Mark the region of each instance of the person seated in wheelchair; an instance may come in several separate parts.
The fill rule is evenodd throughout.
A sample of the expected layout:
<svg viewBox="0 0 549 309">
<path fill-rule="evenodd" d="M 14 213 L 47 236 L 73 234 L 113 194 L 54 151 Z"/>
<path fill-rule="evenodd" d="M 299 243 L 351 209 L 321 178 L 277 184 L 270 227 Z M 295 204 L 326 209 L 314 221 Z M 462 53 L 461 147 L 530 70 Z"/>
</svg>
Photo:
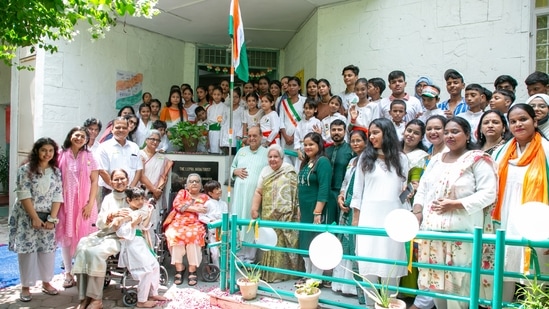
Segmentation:
<svg viewBox="0 0 549 309">
<path fill-rule="evenodd" d="M 199 219 L 202 223 L 206 224 L 221 220 L 222 214 L 228 212 L 228 207 L 226 202 L 220 200 L 222 193 L 221 185 L 218 181 L 210 180 L 204 186 L 204 191 L 211 198 L 204 204 L 207 208 L 207 212 L 199 215 Z M 218 247 L 211 247 L 210 252 L 212 259 L 212 263 L 219 268 L 219 264 L 220 254 Z M 208 229 L 208 238 L 210 242 L 214 242 L 216 238 L 215 235 L 216 232 L 215 229 Z"/>
<path fill-rule="evenodd" d="M 126 200 L 131 210 L 128 216 L 118 218 L 118 229 L 116 233 L 121 242 L 121 249 L 117 266 L 126 268 L 134 279 L 139 281 L 137 291 L 138 301 L 136 306 L 142 308 L 152 308 L 156 306 L 158 301 L 167 301 L 167 298 L 159 295 L 158 291 L 160 279 L 160 267 L 150 239 L 148 231 L 152 225 L 150 223 L 153 206 L 145 202 L 145 191 L 137 187 L 130 187 L 125 190 Z"/>
</svg>

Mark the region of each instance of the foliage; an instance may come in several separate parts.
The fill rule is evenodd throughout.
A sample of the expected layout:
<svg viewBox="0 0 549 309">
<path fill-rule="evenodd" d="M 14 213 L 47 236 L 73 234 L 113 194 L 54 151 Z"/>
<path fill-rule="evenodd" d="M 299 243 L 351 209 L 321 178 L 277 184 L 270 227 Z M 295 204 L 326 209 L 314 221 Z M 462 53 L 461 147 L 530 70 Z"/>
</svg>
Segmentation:
<svg viewBox="0 0 549 309">
<path fill-rule="evenodd" d="M 521 286 L 518 290 L 519 299 L 522 298 L 521 304 L 520 308 L 525 309 L 543 309 L 549 307 L 549 293 L 546 286 L 544 286 L 544 283 L 538 283 L 537 278 L 533 277 L 535 278 L 531 281 L 527 279 L 528 283 L 524 286 Z"/>
<path fill-rule="evenodd" d="M 311 295 L 316 294 L 319 290 L 319 284 L 320 284 L 319 280 L 311 279 L 307 279 L 304 284 L 300 284 L 296 286 L 297 288 L 296 292 L 299 294 Z"/>
<path fill-rule="evenodd" d="M 71 42 L 79 32 L 73 29 L 77 23 L 82 20 L 87 21 L 91 27 L 88 29 L 93 39 L 103 38 L 106 32 L 113 26 L 117 24 L 118 19 L 127 15 L 138 17 L 142 16 L 148 18 L 158 14 L 159 10 L 154 8 L 158 0 L 7 0 L 0 7 L 0 13 L 2 17 L 0 21 L 0 38 L 2 45 L 0 52 L 0 57 L 6 64 L 11 65 L 17 48 L 31 46 L 31 53 L 38 47 L 55 54 L 59 49 L 53 43 L 61 38 Z"/>
<path fill-rule="evenodd" d="M 181 121 L 174 126 L 167 130 L 171 133 L 168 136 L 173 145 L 178 147 L 183 150 L 184 150 L 186 143 L 182 140 L 185 139 L 189 146 L 194 146 L 194 141 L 199 140 L 205 140 L 205 133 L 207 133 L 207 128 L 205 124 L 203 125 L 194 124 L 190 122 L 186 121 Z"/>
<path fill-rule="evenodd" d="M 263 280 L 260 279 L 261 271 L 256 267 L 260 264 L 255 264 L 253 268 L 241 268 L 238 264 L 238 263 L 242 264 L 243 262 L 235 255 L 234 255 L 236 260 L 235 261 L 235 265 L 237 270 L 243 277 L 243 278 L 249 282 L 257 283 Z"/>
<path fill-rule="evenodd" d="M 261 279 L 261 271 L 262 270 L 258 269 L 259 264 L 255 264 L 253 268 L 244 268 L 242 269 L 239 265 L 239 264 L 243 264 L 242 260 L 240 260 L 232 251 L 231 253 L 235 258 L 235 265 L 236 269 L 242 276 L 243 277 L 238 280 L 244 280 L 250 282 L 258 283 L 259 282 L 263 283 L 271 289 L 273 293 L 275 293 L 280 299 L 281 297 L 272 286 L 265 281 Z"/>
<path fill-rule="evenodd" d="M 0 184 L 2 185 L 3 191 L 8 191 L 9 183 L 9 158 L 6 153 L 1 147 L 0 150 Z"/>
<path fill-rule="evenodd" d="M 355 282 L 363 291 L 367 296 L 380 306 L 384 308 L 389 308 L 390 303 L 392 298 L 395 298 L 398 294 L 398 289 L 394 294 L 389 294 L 389 282 L 390 276 L 388 276 L 385 282 L 381 281 L 379 285 L 380 287 L 378 290 L 375 285 L 365 277 L 349 269 L 344 267 L 348 271 L 349 271 L 355 275 L 361 277 L 365 281 L 371 286 L 372 290 L 369 290 L 362 286 L 360 282 L 353 278 Z M 390 273 L 392 273 L 392 269 Z"/>
</svg>

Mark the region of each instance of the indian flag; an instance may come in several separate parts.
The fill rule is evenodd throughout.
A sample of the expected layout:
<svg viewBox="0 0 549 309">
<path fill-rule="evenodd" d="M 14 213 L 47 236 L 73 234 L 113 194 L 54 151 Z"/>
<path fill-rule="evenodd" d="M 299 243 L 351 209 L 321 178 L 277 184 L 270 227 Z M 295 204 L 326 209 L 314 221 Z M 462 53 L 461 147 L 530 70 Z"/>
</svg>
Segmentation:
<svg viewBox="0 0 549 309">
<path fill-rule="evenodd" d="M 231 38 L 233 38 L 232 51 L 232 59 L 235 70 L 237 75 L 242 81 L 247 82 L 249 77 L 248 68 L 248 60 L 247 55 L 244 35 L 244 31 L 239 4 L 238 0 L 232 0 L 230 6 L 229 27 L 228 31 Z"/>
</svg>

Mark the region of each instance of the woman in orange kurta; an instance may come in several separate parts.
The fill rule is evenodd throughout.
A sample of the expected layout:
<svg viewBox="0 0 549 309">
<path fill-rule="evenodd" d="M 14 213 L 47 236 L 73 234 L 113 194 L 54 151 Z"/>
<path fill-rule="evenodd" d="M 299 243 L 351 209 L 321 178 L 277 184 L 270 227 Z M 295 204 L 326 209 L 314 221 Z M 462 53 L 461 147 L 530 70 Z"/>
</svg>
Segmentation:
<svg viewBox="0 0 549 309">
<path fill-rule="evenodd" d="M 197 276 L 196 272 L 198 265 L 200 265 L 202 256 L 201 251 L 201 247 L 205 245 L 204 239 L 206 232 L 204 225 L 199 220 L 199 213 L 207 213 L 207 208 L 204 204 L 209 199 L 207 194 L 201 193 L 202 187 L 201 177 L 197 174 L 190 174 L 187 179 L 186 188 L 179 191 L 173 203 L 173 207 L 171 212 L 163 225 L 165 230 L 165 234 L 172 259 L 170 264 L 175 265 L 176 271 L 174 278 L 174 283 L 178 285 L 182 283 L 182 279 L 185 269 L 183 263 L 183 258 L 186 253 L 189 266 L 188 284 L 191 286 L 197 285 Z"/>
</svg>

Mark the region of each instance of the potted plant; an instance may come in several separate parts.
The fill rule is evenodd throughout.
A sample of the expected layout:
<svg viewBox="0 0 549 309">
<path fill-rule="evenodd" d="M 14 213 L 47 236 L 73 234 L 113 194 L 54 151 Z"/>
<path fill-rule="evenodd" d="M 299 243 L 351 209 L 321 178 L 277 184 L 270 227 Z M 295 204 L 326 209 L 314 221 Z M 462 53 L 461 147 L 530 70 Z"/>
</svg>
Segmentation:
<svg viewBox="0 0 549 309">
<path fill-rule="evenodd" d="M 297 288 L 294 294 L 298 300 L 300 309 L 314 309 L 318 308 L 318 304 L 321 291 L 319 288 L 319 280 L 313 279 L 307 279 L 304 283 L 296 286 Z"/>
<path fill-rule="evenodd" d="M 382 280 L 379 285 L 380 285 L 380 289 L 377 289 L 374 284 L 365 277 L 347 268 L 344 268 L 349 271 L 355 275 L 361 277 L 365 281 L 371 286 L 372 290 L 367 289 L 360 284 L 357 280 L 353 278 L 355 282 L 363 291 L 369 298 L 375 302 L 375 309 L 406 309 L 407 307 L 405 302 L 401 300 L 396 298 L 398 293 L 398 289 L 394 294 L 390 294 L 389 287 L 389 276 L 384 283 Z"/>
<path fill-rule="evenodd" d="M 205 141 L 207 133 L 207 126 L 195 124 L 187 121 L 181 121 L 174 126 L 168 129 L 168 136 L 173 145 L 177 147 L 182 151 L 187 152 L 196 152 L 197 148 L 198 141 Z"/>
<path fill-rule="evenodd" d="M 527 284 L 519 288 L 517 292 L 519 299 L 523 299 L 520 302 L 521 304 L 519 308 L 524 309 L 536 309 L 549 308 L 549 293 L 546 287 L 543 282 L 538 283 L 536 276 L 532 281 L 527 279 Z"/>
<path fill-rule="evenodd" d="M 256 298 L 259 282 L 261 281 L 260 276 L 260 271 L 257 267 L 257 263 L 252 269 L 245 268 L 241 269 L 237 263 L 236 267 L 239 272 L 242 276 L 237 281 L 237 285 L 239 286 L 242 297 L 245 300 L 250 300 Z M 237 257 L 236 260 L 240 261 Z"/>
</svg>

